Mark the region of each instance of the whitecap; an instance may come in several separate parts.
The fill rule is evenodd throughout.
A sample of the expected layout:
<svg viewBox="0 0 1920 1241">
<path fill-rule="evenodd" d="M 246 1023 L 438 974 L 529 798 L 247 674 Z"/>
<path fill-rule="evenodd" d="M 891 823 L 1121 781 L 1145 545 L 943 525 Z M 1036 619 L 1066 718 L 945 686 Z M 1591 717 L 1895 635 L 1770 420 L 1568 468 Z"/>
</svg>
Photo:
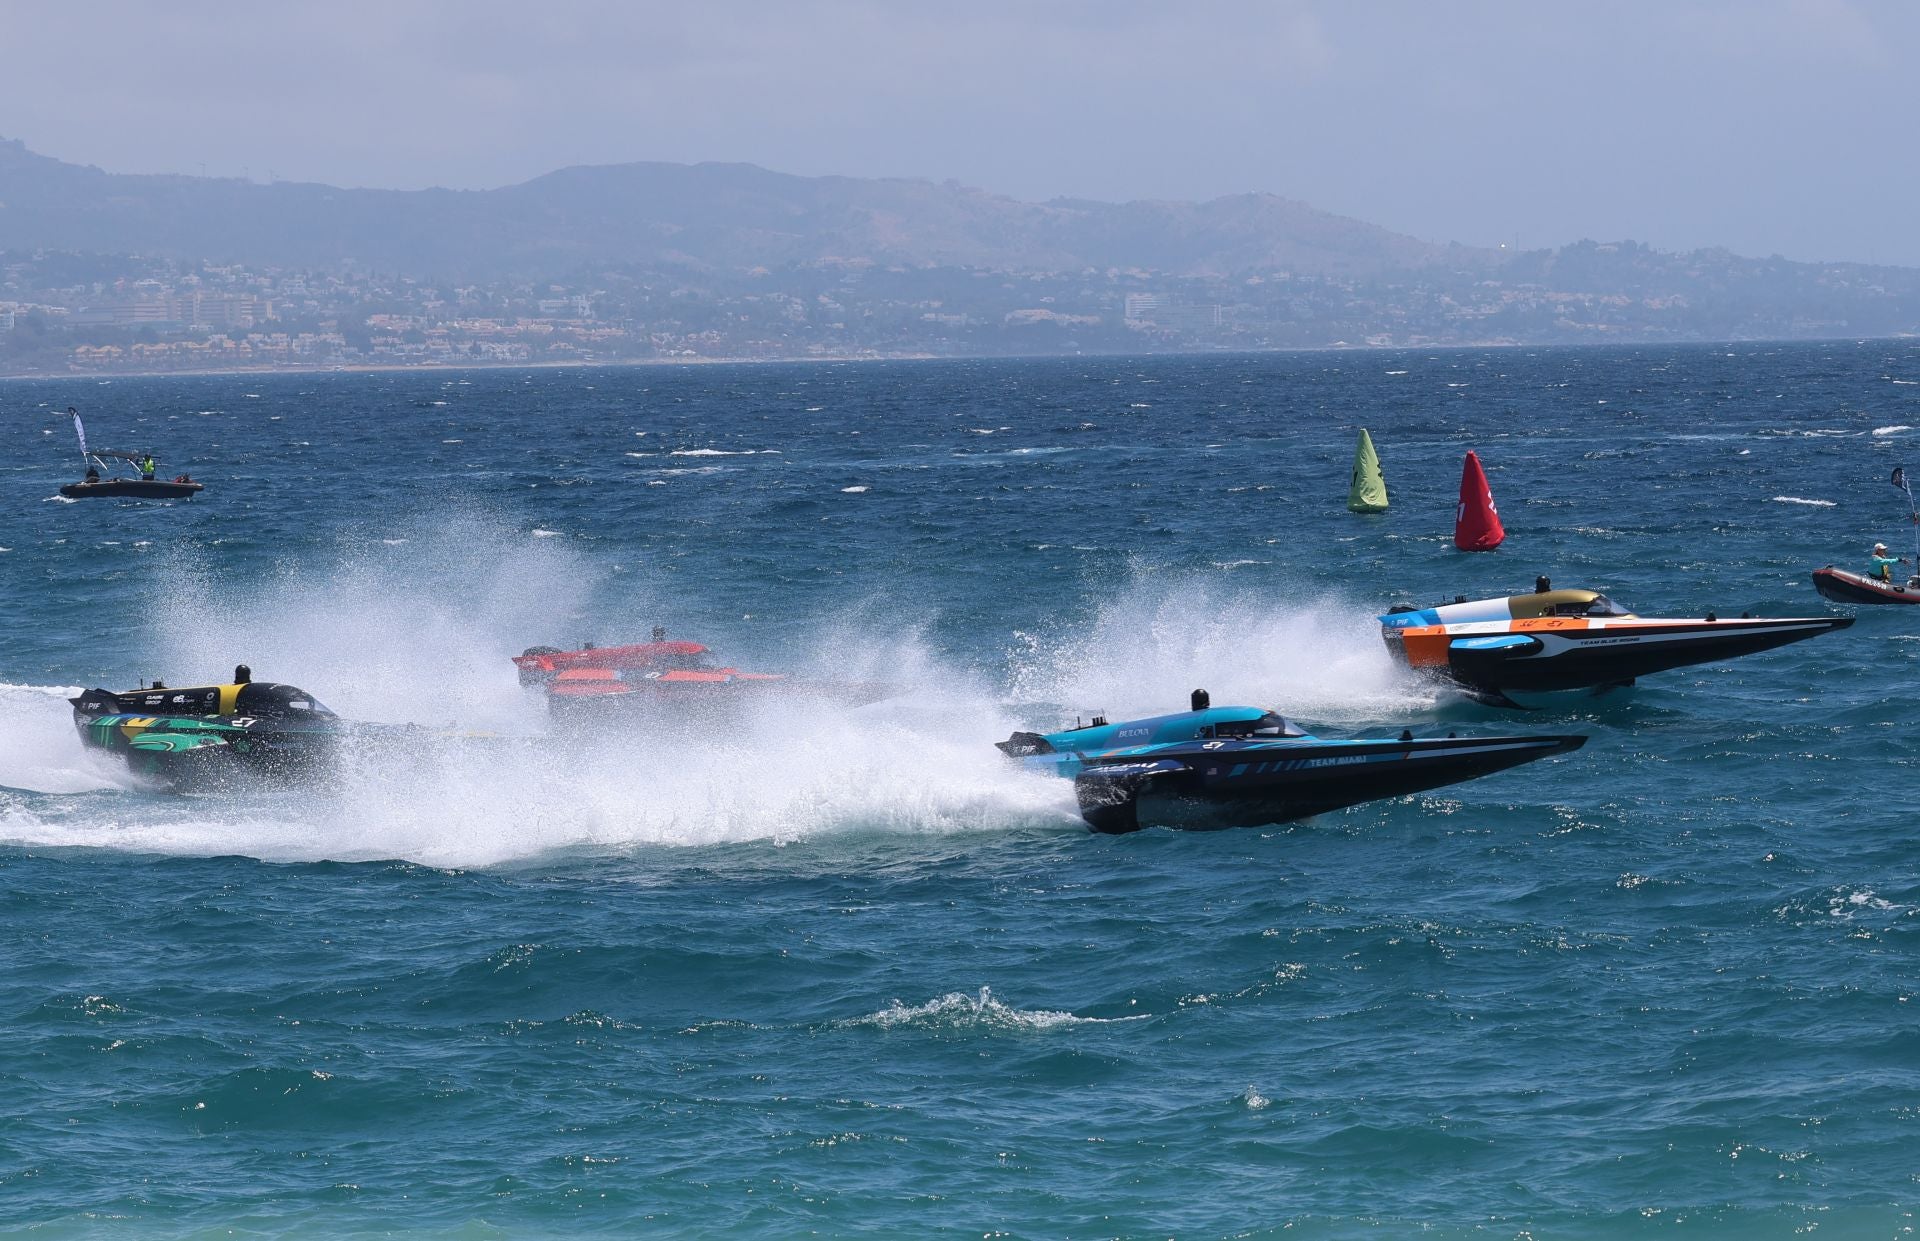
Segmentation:
<svg viewBox="0 0 1920 1241">
<path fill-rule="evenodd" d="M 701 448 L 688 450 L 674 450 L 668 455 L 691 457 L 701 457 L 743 455 L 780 455 L 780 450 L 722 450 L 710 448 Z"/>
<path fill-rule="evenodd" d="M 1144 1020 L 1144 1016 L 1108 1019 L 1084 1018 L 1068 1012 L 1052 1010 L 1023 1010 L 1011 1007 L 992 997 L 989 988 L 983 987 L 976 997 L 953 992 L 919 1005 L 908 1006 L 895 999 L 884 1009 L 840 1024 L 851 1027 L 946 1029 L 963 1029 L 993 1032 L 1037 1032 L 1085 1024 L 1106 1024 L 1118 1021 Z"/>
<path fill-rule="evenodd" d="M 1836 507 L 1836 502 L 1827 500 L 1802 498 L 1800 497 L 1780 495 L 1771 498 L 1773 502 L 1820 507 Z"/>
<path fill-rule="evenodd" d="M 866 486 L 848 486 L 840 489 L 843 494 L 854 494 L 865 493 L 870 489 Z"/>
<path fill-rule="evenodd" d="M 561 532 L 540 528 L 536 528 L 531 531 L 532 536 L 538 538 L 545 538 L 558 537 Z"/>
<path fill-rule="evenodd" d="M 1912 426 L 1904 424 L 1896 424 L 1888 426 L 1875 428 L 1872 433 L 1875 436 L 1889 436 L 1901 432 L 1913 430 Z"/>
</svg>

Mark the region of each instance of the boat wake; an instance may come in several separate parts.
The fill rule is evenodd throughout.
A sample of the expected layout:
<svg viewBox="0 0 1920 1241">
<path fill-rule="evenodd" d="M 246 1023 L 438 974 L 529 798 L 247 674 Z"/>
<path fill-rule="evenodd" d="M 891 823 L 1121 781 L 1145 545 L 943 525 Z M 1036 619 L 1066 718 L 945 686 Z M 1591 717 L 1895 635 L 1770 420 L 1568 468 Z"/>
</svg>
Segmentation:
<svg viewBox="0 0 1920 1241">
<path fill-rule="evenodd" d="M 1130 582 L 1116 592 L 1087 626 L 1056 633 L 1023 634 L 1013 657 L 1012 695 L 1020 702 L 1057 705 L 1069 712 L 1100 711 L 1115 719 L 1179 710 L 1194 688 L 1208 688 L 1214 703 L 1267 706 L 1295 718 L 1341 727 L 1392 721 L 1433 708 L 1436 694 L 1393 662 L 1380 638 L 1373 611 L 1330 596 L 1301 604 L 1283 604 L 1258 587 L 1236 588 L 1215 576 L 1136 569 Z"/>
<path fill-rule="evenodd" d="M 1077 708 L 1143 715 L 1178 709 L 1193 687 L 1334 726 L 1387 722 L 1433 705 L 1388 659 L 1369 613 L 1329 598 L 1295 608 L 1201 572 L 1135 572 L 1087 622 L 1024 638 L 1003 676 L 980 672 L 933 651 L 917 633 L 854 620 L 809 629 L 805 648 L 740 652 L 741 662 L 827 680 L 895 683 L 902 696 L 858 706 L 786 693 L 713 712 L 614 722 L 588 733 L 550 735 L 540 691 L 521 687 L 509 657 L 531 642 L 587 624 L 604 578 L 563 543 L 473 520 L 443 531 L 409 530 L 403 545 L 370 536 L 343 546 L 334 562 L 233 579 L 191 562 L 176 563 L 143 631 L 152 651 L 114 681 L 215 679 L 243 661 L 261 678 L 298 684 L 348 719 L 424 726 L 404 755 L 347 750 L 327 776 L 311 784 L 184 796 L 145 788 L 116 760 L 81 748 L 62 686 L 0 688 L 0 731 L 15 739 L 0 758 L 0 840 L 18 845 L 99 847 L 194 856 L 233 854 L 278 861 L 402 859 L 438 867 L 506 864 L 564 852 L 804 841 L 839 836 L 1083 830 L 1070 783 L 1018 770 L 992 747 L 1015 729 L 1054 725 Z"/>
</svg>

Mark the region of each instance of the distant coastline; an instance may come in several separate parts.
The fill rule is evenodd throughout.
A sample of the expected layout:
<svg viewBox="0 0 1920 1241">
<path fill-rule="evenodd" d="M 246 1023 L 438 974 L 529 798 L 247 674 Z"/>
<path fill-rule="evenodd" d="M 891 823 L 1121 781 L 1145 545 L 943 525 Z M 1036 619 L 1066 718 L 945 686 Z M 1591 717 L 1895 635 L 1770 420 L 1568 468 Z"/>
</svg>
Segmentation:
<svg viewBox="0 0 1920 1241">
<path fill-rule="evenodd" d="M 1843 335 L 1827 337 L 1761 337 L 1715 340 L 1620 339 L 1558 342 L 1495 340 L 1407 344 L 1364 344 L 1342 343 L 1265 348 L 1043 353 L 938 353 L 924 352 L 823 354 L 802 356 L 747 355 L 658 358 L 545 360 L 514 362 L 463 361 L 402 364 L 348 364 L 329 366 L 194 368 L 67 372 L 21 372 L 0 374 L 0 383 L 131 379 L 372 374 L 426 374 L 458 372 L 725 366 L 800 365 L 925 361 L 1031 361 L 1110 358 L 1249 357 L 1311 353 L 1390 353 L 1489 350 L 1678 348 L 1682 349 L 1920 341 L 1920 331 L 1879 335 Z"/>
<path fill-rule="evenodd" d="M 943 182 L 793 177 L 743 165 L 640 164 L 567 170 L 509 189 L 452 196 L 184 177 L 140 178 L 84 169 L 0 141 L 0 374 L 10 376 L 309 372 L 545 364 L 638 365 L 940 357 L 1122 356 L 1179 353 L 1882 338 L 1920 333 L 1920 269 L 1745 257 L 1720 248 L 1671 253 L 1632 241 L 1584 241 L 1527 251 L 1428 242 L 1272 195 L 1242 195 L 1196 203 L 1026 203 Z"/>
</svg>

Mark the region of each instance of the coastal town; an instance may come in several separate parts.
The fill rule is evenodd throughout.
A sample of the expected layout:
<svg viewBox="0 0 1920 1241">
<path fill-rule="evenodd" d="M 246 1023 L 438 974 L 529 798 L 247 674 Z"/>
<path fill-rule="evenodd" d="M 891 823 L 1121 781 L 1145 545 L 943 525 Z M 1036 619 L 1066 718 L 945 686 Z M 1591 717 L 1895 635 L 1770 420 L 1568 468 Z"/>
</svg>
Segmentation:
<svg viewBox="0 0 1920 1241">
<path fill-rule="evenodd" d="M 1915 290 L 1885 285 L 1884 272 L 1746 260 L 1719 252 L 1671 257 L 1636 246 L 1583 244 L 1552 253 L 1536 276 L 1437 269 L 1367 280 L 1271 272 L 1225 278 L 1114 269 L 1053 272 L 890 266 L 857 259 L 727 272 L 603 266 L 572 280 L 462 284 L 354 269 L 300 270 L 52 251 L 0 253 L 0 375 L 725 360 L 752 360 L 1574 343 L 1615 340 L 1792 339 L 1898 332 L 1909 322 Z M 1701 294 L 1741 284 L 1740 300 Z"/>
</svg>

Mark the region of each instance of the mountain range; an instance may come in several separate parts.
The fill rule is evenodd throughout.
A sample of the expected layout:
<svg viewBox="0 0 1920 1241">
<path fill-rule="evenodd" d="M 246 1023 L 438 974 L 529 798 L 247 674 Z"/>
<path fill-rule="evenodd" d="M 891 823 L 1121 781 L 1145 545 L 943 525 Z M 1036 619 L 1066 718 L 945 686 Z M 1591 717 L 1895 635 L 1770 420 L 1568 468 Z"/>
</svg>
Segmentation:
<svg viewBox="0 0 1920 1241">
<path fill-rule="evenodd" d="M 850 260 L 911 267 L 973 267 L 1020 271 L 1140 269 L 1181 276 L 1219 276 L 1272 271 L 1362 279 L 1432 267 L 1493 268 L 1498 252 L 1432 244 L 1270 194 L 1245 194 L 1202 202 L 1023 202 L 945 181 L 791 176 L 744 164 L 639 163 L 566 168 L 517 185 L 484 191 L 342 189 L 318 184 L 164 175 L 116 174 L 39 155 L 13 140 L 0 143 L 0 249 L 92 251 L 299 268 L 359 267 L 441 280 L 555 279 L 595 264 L 684 265 L 718 271 Z"/>
</svg>

